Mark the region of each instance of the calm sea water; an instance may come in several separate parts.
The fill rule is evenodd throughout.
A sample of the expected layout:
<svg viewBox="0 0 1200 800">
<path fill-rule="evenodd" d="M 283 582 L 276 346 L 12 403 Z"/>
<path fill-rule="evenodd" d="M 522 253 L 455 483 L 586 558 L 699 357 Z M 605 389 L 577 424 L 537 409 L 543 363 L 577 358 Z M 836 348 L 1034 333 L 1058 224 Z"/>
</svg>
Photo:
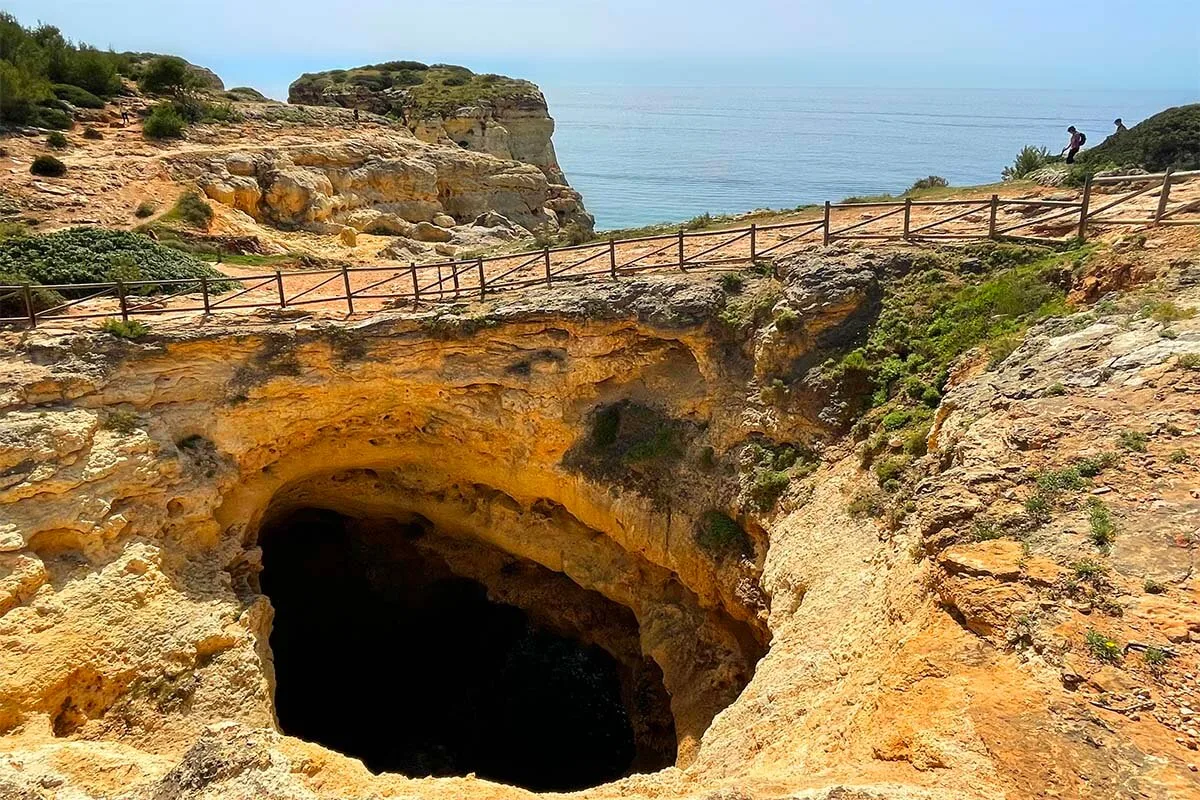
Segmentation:
<svg viewBox="0 0 1200 800">
<path fill-rule="evenodd" d="M 891 89 L 675 87 L 543 85 L 556 125 L 555 144 L 564 170 L 603 230 L 685 219 L 704 213 L 731 213 L 763 207 L 782 208 L 856 195 L 903 191 L 917 178 L 936 173 L 958 186 L 994 182 L 1024 144 L 1044 145 L 1056 153 L 1067 143 L 1066 127 L 1072 123 L 1088 135 L 1088 145 L 1099 144 L 1112 130 L 1116 116 L 1130 125 L 1166 107 L 1198 101 L 1196 92 L 1149 91 L 907 90 Z"/>
</svg>

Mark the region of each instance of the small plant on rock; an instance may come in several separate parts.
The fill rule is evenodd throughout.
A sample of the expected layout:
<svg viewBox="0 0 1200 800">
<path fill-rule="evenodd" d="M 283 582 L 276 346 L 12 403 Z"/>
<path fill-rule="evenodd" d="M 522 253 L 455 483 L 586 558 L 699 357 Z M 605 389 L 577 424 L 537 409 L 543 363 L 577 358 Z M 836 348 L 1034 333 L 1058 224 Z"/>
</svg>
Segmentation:
<svg viewBox="0 0 1200 800">
<path fill-rule="evenodd" d="M 847 505 L 847 510 L 851 517 L 857 518 L 866 517 L 879 518 L 885 514 L 891 501 L 887 495 L 877 490 L 858 490 Z"/>
<path fill-rule="evenodd" d="M 1186 450 L 1180 448 L 1173 451 L 1169 454 L 1168 459 L 1171 463 L 1178 464 L 1190 463 L 1190 457 Z"/>
<path fill-rule="evenodd" d="M 1119 661 L 1122 655 L 1123 649 L 1117 641 L 1090 628 L 1085 635 L 1086 645 L 1093 656 L 1102 661 L 1109 663 L 1115 663 Z"/>
<path fill-rule="evenodd" d="M 1171 656 L 1167 651 L 1161 648 L 1153 646 L 1147 646 L 1142 654 L 1144 661 L 1152 671 L 1159 671 L 1164 667 Z"/>
<path fill-rule="evenodd" d="M 53 149 L 60 150 L 65 150 L 69 146 L 69 142 L 64 134 L 58 131 L 56 131 L 49 134 L 46 139 L 47 145 Z"/>
<path fill-rule="evenodd" d="M 1184 353 L 1176 356 L 1175 364 L 1182 369 L 1191 370 L 1200 370 L 1200 353 Z"/>
<path fill-rule="evenodd" d="M 1143 453 L 1147 451 L 1148 435 L 1142 432 L 1127 429 L 1121 432 L 1118 439 L 1120 447 L 1128 451 Z"/>
<path fill-rule="evenodd" d="M 1160 582 L 1148 577 L 1144 579 L 1143 586 L 1144 592 L 1151 594 L 1161 594 L 1165 593 L 1166 589 L 1165 585 Z"/>
<path fill-rule="evenodd" d="M 104 137 L 102 133 L 97 129 L 93 127 L 86 127 L 82 135 L 84 139 L 93 140 L 102 140 Z"/>
<path fill-rule="evenodd" d="M 722 559 L 728 556 L 738 556 L 748 554 L 751 546 L 749 538 L 743 528 L 733 519 L 723 512 L 712 510 L 704 514 L 695 535 L 696 541 L 700 548 L 715 559 Z"/>
<path fill-rule="evenodd" d="M 214 213 L 210 205 L 196 191 L 189 191 L 182 194 L 169 214 L 198 229 L 207 229 L 211 223 Z"/>
<path fill-rule="evenodd" d="M 148 200 L 140 202 L 135 211 L 135 216 L 141 219 L 145 219 L 153 215 L 157 210 L 158 206 L 155 202 Z"/>
<path fill-rule="evenodd" d="M 1078 580 L 1086 581 L 1093 584 L 1098 582 L 1106 576 L 1108 571 L 1104 565 L 1091 559 L 1083 559 L 1072 564 L 1071 568 L 1074 575 Z"/>
<path fill-rule="evenodd" d="M 126 321 L 113 318 L 108 318 L 101 323 L 101 330 L 115 337 L 124 339 L 135 340 L 149 334 L 149 328 L 138 320 L 130 320 Z"/>
<path fill-rule="evenodd" d="M 1066 394 L 1066 388 L 1061 382 L 1057 382 L 1048 386 L 1045 391 L 1045 396 L 1062 396 Z"/>
<path fill-rule="evenodd" d="M 744 289 L 745 280 L 741 275 L 734 273 L 726 273 L 721 276 L 721 286 L 726 293 L 733 294 L 738 294 Z"/>
<path fill-rule="evenodd" d="M 1089 521 L 1091 532 L 1091 540 L 1101 550 L 1106 551 L 1111 547 L 1115 539 L 1116 528 L 1109 510 L 1100 500 L 1093 498 L 1089 502 Z"/>
<path fill-rule="evenodd" d="M 126 435 L 133 433 L 139 427 L 140 417 L 135 413 L 130 411 L 120 410 L 115 410 L 108 413 L 102 425 L 103 429 Z"/>
</svg>

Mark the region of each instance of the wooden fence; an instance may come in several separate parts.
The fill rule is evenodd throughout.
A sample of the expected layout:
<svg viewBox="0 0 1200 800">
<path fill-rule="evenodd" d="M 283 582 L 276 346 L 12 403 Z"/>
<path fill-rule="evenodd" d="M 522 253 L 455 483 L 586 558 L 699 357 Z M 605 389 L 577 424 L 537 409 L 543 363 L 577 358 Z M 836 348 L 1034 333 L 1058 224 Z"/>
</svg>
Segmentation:
<svg viewBox="0 0 1200 800">
<path fill-rule="evenodd" d="M 643 272 L 736 269 L 791 253 L 808 244 L 850 240 L 937 241 L 1015 238 L 1027 241 L 1059 243 L 1077 237 L 1085 239 L 1090 228 L 1108 226 L 1200 225 L 1200 197 L 1171 205 L 1171 189 L 1200 176 L 1200 172 L 1168 172 L 1156 175 L 1089 178 L 1079 200 L 1027 199 L 912 200 L 854 203 L 825 203 L 820 218 L 733 229 L 672 233 L 465 260 L 281 272 L 235 277 L 242 287 L 218 293 L 212 290 L 219 279 L 205 278 L 32 286 L 0 286 L 0 309 L 21 309 L 20 315 L 0 316 L 0 324 L 34 327 L 44 320 L 65 317 L 77 319 L 137 316 L 188 312 L 209 314 L 240 309 L 286 309 L 321 303 L 343 303 L 348 314 L 409 302 L 413 305 L 483 299 L 502 291 L 602 279 L 616 280 Z M 1139 198 L 1147 200 L 1157 191 L 1157 201 L 1144 217 L 1111 215 Z M 37 293 L 45 288 L 71 295 L 70 300 L 42 309 Z M 1102 194 L 1111 187 L 1119 191 L 1115 198 Z"/>
</svg>

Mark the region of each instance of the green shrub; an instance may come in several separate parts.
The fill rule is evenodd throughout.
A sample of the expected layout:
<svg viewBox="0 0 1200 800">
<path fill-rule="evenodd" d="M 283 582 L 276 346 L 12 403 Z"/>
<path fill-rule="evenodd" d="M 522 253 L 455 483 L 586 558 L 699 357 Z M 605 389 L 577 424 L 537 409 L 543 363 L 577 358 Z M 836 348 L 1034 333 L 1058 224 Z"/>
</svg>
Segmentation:
<svg viewBox="0 0 1200 800">
<path fill-rule="evenodd" d="M 181 138 L 186 125 L 185 121 L 171 103 L 160 103 L 152 109 L 143 126 L 143 134 L 146 138 L 162 140 L 162 139 Z"/>
<path fill-rule="evenodd" d="M 1144 650 L 1142 655 L 1145 662 L 1152 670 L 1159 669 L 1164 666 L 1171 656 L 1169 652 L 1161 648 L 1153 646 L 1147 646 Z"/>
<path fill-rule="evenodd" d="M 1044 394 L 1050 397 L 1066 395 L 1066 387 L 1060 382 L 1055 382 L 1047 387 Z"/>
<path fill-rule="evenodd" d="M 1118 642 L 1093 630 L 1089 629 L 1085 637 L 1086 645 L 1093 656 L 1102 661 L 1113 663 L 1119 661 L 1122 655 L 1123 649 Z"/>
<path fill-rule="evenodd" d="M 138 429 L 140 422 L 140 417 L 134 412 L 122 410 L 112 410 L 106 416 L 102 424 L 103 429 L 116 432 L 125 435 L 131 434 Z"/>
<path fill-rule="evenodd" d="M 149 333 L 149 328 L 138 320 L 132 320 L 126 321 L 109 317 L 101 323 L 101 330 L 115 337 L 124 339 L 135 340 L 143 337 Z"/>
<path fill-rule="evenodd" d="M 751 548 L 751 543 L 744 529 L 733 519 L 726 514 L 716 510 L 710 510 L 703 515 L 695 535 L 696 542 L 702 550 L 712 557 L 719 560 L 728 556 L 738 556 L 748 554 Z"/>
<path fill-rule="evenodd" d="M 1076 462 L 1074 469 L 1082 476 L 1088 478 L 1094 478 L 1104 470 L 1110 468 L 1119 462 L 1120 457 L 1117 453 L 1109 451 L 1095 456 L 1086 457 Z"/>
<path fill-rule="evenodd" d="M 1077 579 L 1095 583 L 1107 576 L 1108 571 L 1106 567 L 1098 562 L 1088 559 L 1083 559 L 1072 564 L 1071 567 L 1073 573 Z"/>
<path fill-rule="evenodd" d="M 1121 432 L 1119 436 L 1119 443 L 1120 447 L 1126 450 L 1134 452 L 1146 452 L 1148 441 L 1148 435 L 1142 432 L 1127 429 Z"/>
<path fill-rule="evenodd" d="M 800 327 L 800 317 L 796 312 L 789 308 L 782 308 L 776 315 L 774 321 L 777 330 L 784 333 L 795 331 Z"/>
<path fill-rule="evenodd" d="M 874 468 L 878 482 L 882 486 L 892 481 L 898 481 L 903 475 L 904 471 L 908 464 L 907 459 L 899 458 L 889 458 L 875 463 Z"/>
<path fill-rule="evenodd" d="M 211 223 L 214 215 L 212 208 L 203 197 L 194 191 L 188 191 L 181 195 L 167 216 L 167 220 L 177 219 L 192 227 L 200 229 L 207 229 Z"/>
<path fill-rule="evenodd" d="M 150 217 L 157 211 L 158 205 L 154 201 L 144 200 L 137 206 L 134 213 L 136 217 L 143 219 Z"/>
<path fill-rule="evenodd" d="M 750 487 L 749 496 L 755 507 L 762 512 L 768 512 L 772 510 L 789 485 L 791 478 L 787 472 L 770 469 L 761 469 L 756 472 Z"/>
<path fill-rule="evenodd" d="M 55 84 L 52 89 L 56 97 L 76 107 L 94 109 L 104 108 L 104 101 L 87 90 L 80 87 L 68 84 Z"/>
<path fill-rule="evenodd" d="M 906 193 L 906 194 L 922 190 L 937 188 L 944 188 L 949 186 L 949 182 L 944 177 L 933 175 L 915 181 Z"/>
<path fill-rule="evenodd" d="M 1093 498 L 1089 502 L 1089 518 L 1092 542 L 1102 550 L 1108 550 L 1114 542 L 1116 529 L 1110 511 L 1100 500 Z"/>
<path fill-rule="evenodd" d="M 1102 143 L 1081 154 L 1080 161 L 1089 166 L 1108 164 L 1140 166 L 1152 172 L 1159 172 L 1169 168 L 1184 170 L 1200 169 L 1200 103 L 1167 109 L 1145 120 L 1124 133 L 1110 136 Z"/>
<path fill-rule="evenodd" d="M 98 129 L 88 126 L 83 133 L 83 138 L 90 140 L 101 140 L 105 137 Z"/>
<path fill-rule="evenodd" d="M 1164 324 L 1192 318 L 1196 315 L 1196 308 L 1182 307 L 1171 301 L 1159 301 L 1148 305 L 1143 309 L 1146 314 L 1156 321 Z"/>
<path fill-rule="evenodd" d="M 30 297 L 35 313 L 56 307 L 65 302 L 65 298 L 56 291 L 46 289 L 31 281 L 27 276 L 10 272 L 0 271 L 0 286 L 14 286 L 30 285 Z M 0 290 L 0 317 L 23 317 L 28 313 L 24 291 Z"/>
<path fill-rule="evenodd" d="M 866 517 L 878 518 L 885 514 L 891 501 L 887 495 L 877 490 L 858 490 L 848 504 L 847 510 L 851 517 L 857 518 Z"/>
<path fill-rule="evenodd" d="M 198 81 L 184 59 L 172 56 L 160 56 L 151 60 L 144 68 L 138 81 L 139 87 L 145 94 L 176 94 L 188 89 L 198 88 Z"/>
<path fill-rule="evenodd" d="M 1025 178 L 1031 173 L 1047 165 L 1049 161 L 1050 154 L 1047 148 L 1030 145 L 1026 145 L 1017 155 L 1012 165 L 1004 168 L 1001 176 L 1003 180 L 1017 180 Z"/>
<path fill-rule="evenodd" d="M 79 227 L 38 236 L 12 237 L 0 241 L 0 272 L 17 275 L 33 283 L 60 284 L 103 282 L 118 259 L 137 265 L 141 275 L 148 280 L 178 280 L 198 278 L 203 275 L 210 279 L 210 290 L 216 293 L 227 291 L 237 286 L 236 282 L 188 254 L 163 246 L 144 236 L 130 232 L 87 227 Z M 63 290 L 64 295 L 75 297 L 88 293 Z"/>
<path fill-rule="evenodd" d="M 744 289 L 745 280 L 741 275 L 734 273 L 724 273 L 721 277 L 721 285 L 724 291 L 730 294 L 738 294 Z"/>
<path fill-rule="evenodd" d="M 1143 588 L 1146 593 L 1153 594 L 1160 594 L 1165 593 L 1166 587 L 1161 583 L 1151 578 L 1148 577 L 1144 579 Z"/>
<path fill-rule="evenodd" d="M 1169 454 L 1168 458 L 1171 463 L 1179 464 L 1188 463 L 1190 462 L 1190 457 L 1186 450 L 1180 448 L 1173 451 Z"/>
<path fill-rule="evenodd" d="M 1052 499 L 1043 491 L 1039 489 L 1025 501 L 1024 506 L 1027 516 L 1036 525 L 1046 524 L 1050 521 L 1052 512 Z"/>
<path fill-rule="evenodd" d="M 1193 370 L 1200 370 L 1200 353 L 1182 353 L 1177 356 L 1175 360 L 1175 364 L 1182 369 Z"/>
<path fill-rule="evenodd" d="M 897 409 L 887 413 L 881 420 L 883 427 L 887 430 L 892 431 L 900 429 L 908 425 L 912 418 L 912 412 L 907 409 Z"/>
<path fill-rule="evenodd" d="M 64 150 L 68 148 L 69 142 L 63 133 L 56 131 L 49 134 L 46 139 L 47 146 L 57 150 Z"/>
<path fill-rule="evenodd" d="M 53 156 L 45 155 L 35 157 L 30 169 L 31 174 L 44 177 L 60 177 L 66 174 L 67 170 L 66 165 L 61 161 Z"/>
</svg>

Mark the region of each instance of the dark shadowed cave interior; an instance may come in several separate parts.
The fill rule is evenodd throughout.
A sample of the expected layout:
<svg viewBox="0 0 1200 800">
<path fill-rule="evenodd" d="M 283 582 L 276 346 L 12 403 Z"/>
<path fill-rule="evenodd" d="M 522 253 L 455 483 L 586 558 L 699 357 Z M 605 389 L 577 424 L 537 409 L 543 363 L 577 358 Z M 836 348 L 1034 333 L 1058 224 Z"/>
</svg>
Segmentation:
<svg viewBox="0 0 1200 800">
<path fill-rule="evenodd" d="M 637 680 L 608 652 L 539 623 L 523 609 L 491 600 L 484 584 L 458 575 L 422 541 L 437 534 L 429 525 L 375 520 L 370 526 L 328 510 L 304 508 L 270 518 L 259 537 L 265 558 L 259 584 L 276 611 L 270 641 L 274 659 L 276 712 L 282 731 L 362 760 L 370 770 L 413 776 L 457 776 L 469 774 L 538 791 L 567 791 L 598 785 L 634 772 L 663 768 L 674 762 L 674 726 L 661 674 L 648 658 Z M 607 618 L 627 616 L 636 642 L 636 622 L 624 607 L 597 607 Z"/>
</svg>

